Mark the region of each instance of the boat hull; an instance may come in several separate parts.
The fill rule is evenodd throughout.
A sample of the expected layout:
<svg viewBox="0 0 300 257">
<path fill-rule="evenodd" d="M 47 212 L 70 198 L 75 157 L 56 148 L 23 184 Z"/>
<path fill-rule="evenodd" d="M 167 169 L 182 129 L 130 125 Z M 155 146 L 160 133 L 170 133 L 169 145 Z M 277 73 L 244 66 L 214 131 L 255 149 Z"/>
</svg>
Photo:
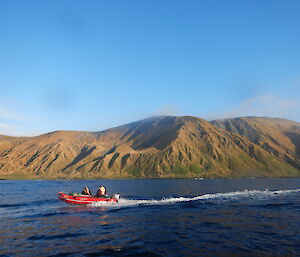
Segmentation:
<svg viewBox="0 0 300 257">
<path fill-rule="evenodd" d="M 114 198 L 101 198 L 90 196 L 85 196 L 81 195 L 77 196 L 70 195 L 62 192 L 59 192 L 58 195 L 58 199 L 59 199 L 68 203 L 73 204 L 80 204 L 84 205 L 91 204 L 95 202 L 118 202 L 118 200 Z"/>
</svg>

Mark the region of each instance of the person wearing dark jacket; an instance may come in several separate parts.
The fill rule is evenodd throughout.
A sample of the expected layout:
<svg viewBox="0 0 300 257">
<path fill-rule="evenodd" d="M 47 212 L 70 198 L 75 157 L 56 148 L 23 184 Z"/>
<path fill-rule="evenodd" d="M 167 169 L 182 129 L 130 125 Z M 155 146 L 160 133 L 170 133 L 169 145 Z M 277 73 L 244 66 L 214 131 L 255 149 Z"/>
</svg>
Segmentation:
<svg viewBox="0 0 300 257">
<path fill-rule="evenodd" d="M 84 187 L 84 189 L 81 194 L 84 195 L 90 195 L 88 196 L 92 195 L 88 187 L 86 187 L 88 186 Z"/>
</svg>

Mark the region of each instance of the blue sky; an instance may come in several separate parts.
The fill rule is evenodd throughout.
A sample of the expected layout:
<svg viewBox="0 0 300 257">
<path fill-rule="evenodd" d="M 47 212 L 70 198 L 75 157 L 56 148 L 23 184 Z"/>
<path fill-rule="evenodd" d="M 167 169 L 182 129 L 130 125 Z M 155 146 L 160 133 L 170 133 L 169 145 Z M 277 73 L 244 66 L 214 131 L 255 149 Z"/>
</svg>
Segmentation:
<svg viewBox="0 0 300 257">
<path fill-rule="evenodd" d="M 155 115 L 193 115 L 208 119 L 251 115 L 260 116 L 282 117 L 300 121 L 300 1 L 253 0 L 249 1 L 213 0 L 178 1 L 174 0 L 103 1 L 99 0 L 80 1 L 72 0 L 27 1 L 1 0 L 0 8 L 0 134 L 15 135 L 34 135 L 56 130 L 80 130 L 97 131 Z"/>
</svg>

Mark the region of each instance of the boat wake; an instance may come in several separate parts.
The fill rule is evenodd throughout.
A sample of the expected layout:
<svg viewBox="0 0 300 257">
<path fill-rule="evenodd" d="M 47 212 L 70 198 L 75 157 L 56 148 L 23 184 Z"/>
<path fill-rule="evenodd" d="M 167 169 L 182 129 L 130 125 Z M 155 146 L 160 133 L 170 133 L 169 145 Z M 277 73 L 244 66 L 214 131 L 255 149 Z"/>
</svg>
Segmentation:
<svg viewBox="0 0 300 257">
<path fill-rule="evenodd" d="M 108 202 L 97 202 L 90 204 L 90 206 L 125 207 L 135 206 L 162 205 L 174 204 L 182 202 L 199 201 L 205 201 L 203 202 L 210 201 L 235 201 L 245 199 L 251 199 L 262 200 L 290 194 L 300 193 L 300 189 L 296 189 L 292 190 L 279 190 L 275 191 L 265 190 L 262 191 L 258 190 L 250 190 L 222 193 L 205 194 L 203 195 L 192 197 L 173 197 L 160 199 L 140 200 L 121 198 L 118 203 Z"/>
</svg>

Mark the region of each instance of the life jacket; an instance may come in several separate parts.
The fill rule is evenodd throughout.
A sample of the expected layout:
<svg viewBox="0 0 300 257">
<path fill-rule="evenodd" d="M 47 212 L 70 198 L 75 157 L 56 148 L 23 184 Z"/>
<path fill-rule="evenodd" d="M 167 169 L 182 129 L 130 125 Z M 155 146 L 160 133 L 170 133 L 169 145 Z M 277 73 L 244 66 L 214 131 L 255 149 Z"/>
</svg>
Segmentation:
<svg viewBox="0 0 300 257">
<path fill-rule="evenodd" d="M 101 195 L 105 195 L 106 194 L 106 190 L 104 186 L 102 186 L 101 188 L 100 186 L 100 190 L 99 188 Z"/>
</svg>

